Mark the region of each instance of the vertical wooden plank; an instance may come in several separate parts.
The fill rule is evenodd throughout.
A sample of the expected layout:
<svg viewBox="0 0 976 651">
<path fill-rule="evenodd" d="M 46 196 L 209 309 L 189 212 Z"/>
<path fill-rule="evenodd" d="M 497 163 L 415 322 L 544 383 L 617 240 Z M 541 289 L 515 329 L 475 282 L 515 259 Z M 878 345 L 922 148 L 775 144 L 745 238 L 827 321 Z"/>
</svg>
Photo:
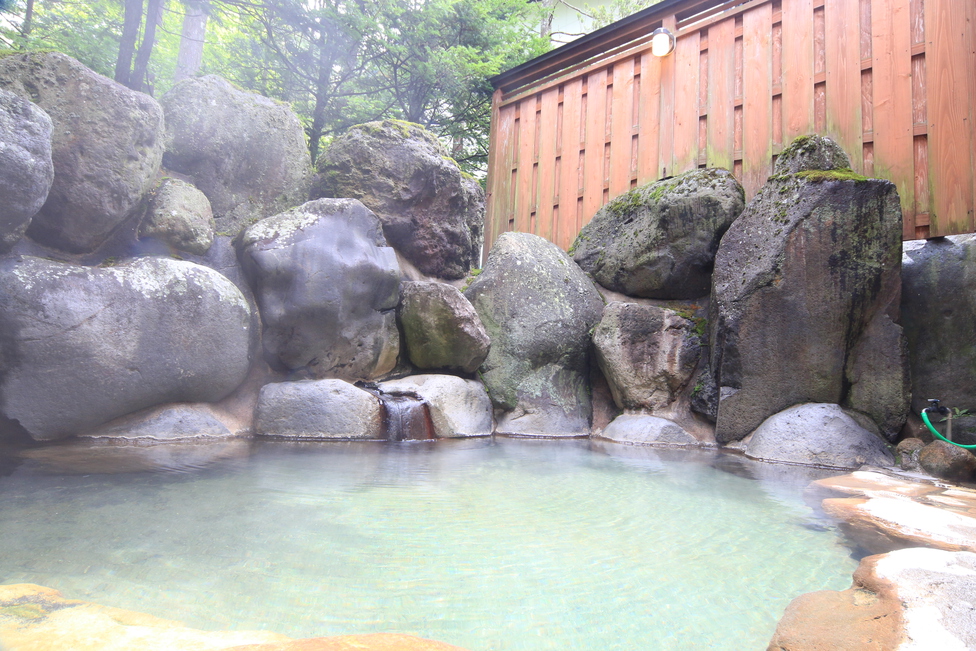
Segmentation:
<svg viewBox="0 0 976 651">
<path fill-rule="evenodd" d="M 519 101 L 519 142 L 516 165 L 517 171 L 515 193 L 514 230 L 520 232 L 531 232 L 531 214 L 535 201 L 533 182 L 533 170 L 535 162 L 536 142 L 536 109 L 537 95 L 531 95 Z"/>
<path fill-rule="evenodd" d="M 858 0 L 825 0 L 825 30 L 829 36 L 826 40 L 826 135 L 834 139 L 850 156 L 853 170 L 863 171 L 862 144 L 860 41 L 860 5 Z"/>
<path fill-rule="evenodd" d="M 972 181 L 973 198 L 970 206 L 969 221 L 965 232 L 976 231 L 976 2 L 965 3 L 968 9 L 966 21 L 968 38 L 967 48 L 969 53 L 968 71 L 965 75 L 969 81 L 969 114 L 968 127 L 970 138 L 970 177 Z"/>
<path fill-rule="evenodd" d="M 511 172 L 514 111 L 513 107 L 501 107 L 502 90 L 496 90 L 492 97 L 491 132 L 492 136 L 489 148 L 488 179 L 487 183 L 485 236 L 483 259 L 486 259 L 488 253 L 495 240 L 507 227 L 509 206 Z"/>
<path fill-rule="evenodd" d="M 784 140 L 788 143 L 798 136 L 810 134 L 814 129 L 814 89 L 813 0 L 787 0 L 782 7 L 783 75 L 783 122 Z"/>
<path fill-rule="evenodd" d="M 914 220 L 907 218 L 914 214 L 915 206 L 911 46 L 909 7 L 907 0 L 874 0 L 871 14 L 872 54 L 873 149 L 874 175 L 887 179 L 896 185 L 905 217 L 907 240 L 914 236 Z"/>
<path fill-rule="evenodd" d="M 699 46 L 699 32 L 693 32 L 678 39 L 675 52 L 671 55 L 675 58 L 674 115 L 673 142 L 673 156 L 668 175 L 674 175 L 697 167 L 699 110 L 698 104 L 699 68 L 700 51 Z"/>
<path fill-rule="evenodd" d="M 553 214 L 553 207 L 555 203 L 555 175 L 556 159 L 558 96 L 558 85 L 553 85 L 542 92 L 541 109 L 537 131 L 541 137 L 538 145 L 539 155 L 538 163 L 539 169 L 536 216 L 536 234 L 551 241 L 554 233 Z"/>
<path fill-rule="evenodd" d="M 707 105 L 707 139 L 706 158 L 708 166 L 724 168 L 731 171 L 733 167 L 734 133 L 735 47 L 735 18 L 729 18 L 709 27 L 709 63 Z"/>
<path fill-rule="evenodd" d="M 561 143 L 561 169 L 558 192 L 560 210 L 553 241 L 564 250 L 568 250 L 576 236 L 576 207 L 579 190 L 580 135 L 582 79 L 578 77 L 563 84 L 563 113 Z"/>
<path fill-rule="evenodd" d="M 630 190 L 632 150 L 632 138 L 634 119 L 633 113 L 634 67 L 631 60 L 623 60 L 614 65 L 612 103 L 610 120 L 611 124 L 610 137 L 611 149 L 610 153 L 609 194 L 611 198 Z"/>
<path fill-rule="evenodd" d="M 752 198 L 770 175 L 773 149 L 772 90 L 773 69 L 772 26 L 772 4 L 764 4 L 745 12 L 743 18 L 743 43 L 744 59 L 749 63 L 744 67 L 743 102 L 743 184 L 747 201 Z"/>
<path fill-rule="evenodd" d="M 585 149 L 583 179 L 583 224 L 587 223 L 602 205 L 603 196 L 606 132 L 606 104 L 607 72 L 605 68 L 589 73 L 587 80 L 587 108 L 585 120 Z"/>
<path fill-rule="evenodd" d="M 972 152 L 969 146 L 970 136 L 967 126 L 969 115 L 969 83 L 967 65 L 970 55 L 967 51 L 967 3 L 956 0 L 925 0 L 925 28 L 927 80 L 929 183 L 933 209 L 930 214 L 930 236 L 967 232 L 973 220 Z"/>
<path fill-rule="evenodd" d="M 678 82 L 676 78 L 677 55 L 674 51 L 671 55 L 660 59 L 661 73 L 660 119 L 659 124 L 660 131 L 658 153 L 658 171 L 653 177 L 657 179 L 673 174 L 673 158 L 675 115 L 675 100 Z M 676 29 L 676 15 L 670 15 L 663 18 L 662 25 L 674 33 Z M 679 41 L 690 37 L 686 36 Z"/>
<path fill-rule="evenodd" d="M 663 58 L 653 56 L 649 51 L 645 51 L 641 58 L 641 78 L 638 123 L 639 127 L 638 168 L 638 183 L 643 184 L 657 179 L 659 174 L 659 164 L 662 114 L 661 116 Z"/>
<path fill-rule="evenodd" d="M 914 215 L 915 232 L 914 237 L 919 238 L 927 237 L 929 232 L 929 216 L 931 208 L 931 199 L 929 191 L 928 173 L 929 169 L 928 148 L 927 136 L 922 135 L 914 138 L 915 195 L 916 199 L 916 207 Z"/>
</svg>

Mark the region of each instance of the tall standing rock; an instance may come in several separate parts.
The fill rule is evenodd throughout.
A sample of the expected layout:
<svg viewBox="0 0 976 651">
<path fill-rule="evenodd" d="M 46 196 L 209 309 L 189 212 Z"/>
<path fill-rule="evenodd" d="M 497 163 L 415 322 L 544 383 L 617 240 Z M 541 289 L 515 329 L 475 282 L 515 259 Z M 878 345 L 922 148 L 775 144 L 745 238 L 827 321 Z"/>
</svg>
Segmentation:
<svg viewBox="0 0 976 651">
<path fill-rule="evenodd" d="M 40 209 L 46 200 L 53 181 L 54 174 L 51 151 L 52 122 L 46 113 L 31 102 L 12 93 L 0 89 L 0 252 L 6 252 L 23 236 L 32 218 Z"/>
<path fill-rule="evenodd" d="M 147 95 L 133 91 L 90 70 L 74 59 L 60 53 L 48 52 L 0 56 L 0 87 L 32 101 L 47 113 L 53 122 L 52 157 L 55 176 L 47 200 L 31 222 L 27 235 L 39 242 L 72 253 L 92 252 L 134 211 L 153 184 L 161 163 L 164 137 L 162 109 L 156 101 Z"/>
<path fill-rule="evenodd" d="M 976 411 L 976 287 L 976 235 L 969 234 L 906 243 L 902 265 L 902 318 L 909 346 L 913 389 L 912 407 L 918 413 L 927 405 L 927 399 L 941 399 L 945 406 Z"/>
<path fill-rule="evenodd" d="M 592 408 L 588 384 L 590 331 L 599 322 L 603 309 L 602 298 L 592 282 L 561 249 L 540 237 L 525 233 L 504 233 L 495 243 L 483 271 L 466 290 L 465 295 L 475 307 L 491 339 L 491 349 L 481 369 L 482 378 L 499 415 L 496 432 L 527 435 L 564 436 L 585 435 L 589 433 Z"/>
<path fill-rule="evenodd" d="M 399 299 L 399 271 L 394 250 L 387 246 L 378 218 L 357 200 L 320 199 L 258 222 L 244 231 L 239 242 L 241 260 L 257 299 L 265 329 L 263 336 L 265 354 L 277 365 L 311 378 L 338 378 L 352 381 L 379 377 L 393 370 L 400 349 L 395 310 Z"/>
<path fill-rule="evenodd" d="M 251 311 L 242 293 L 228 280 L 215 271 L 196 264 L 164 258 L 139 258 L 127 264 L 109 268 L 83 267 L 31 257 L 10 256 L 0 261 L 0 416 L 16 422 L 38 441 L 63 438 L 140 409 L 169 402 L 215 402 L 227 396 L 245 379 L 249 365 L 248 349 Z"/>
<path fill-rule="evenodd" d="M 770 416 L 793 405 L 807 402 L 836 403 L 871 414 L 889 428 L 899 427 L 906 411 L 905 366 L 896 325 L 889 318 L 896 312 L 900 287 L 901 213 L 897 191 L 890 182 L 859 177 L 849 170 L 809 170 L 783 174 L 799 154 L 806 155 L 811 139 L 799 139 L 778 159 L 776 172 L 723 237 L 716 259 L 711 308 L 711 369 L 721 392 L 715 436 L 722 443 L 743 438 Z M 891 377 L 866 377 L 863 370 L 881 365 L 886 357 Z M 852 391 L 851 384 L 873 383 L 871 390 Z M 857 356 L 871 353 L 875 364 L 862 363 Z M 864 340 L 880 331 L 882 340 Z"/>
<path fill-rule="evenodd" d="M 581 231 L 572 248 L 573 259 L 599 283 L 606 288 L 631 296 L 665 299 L 690 299 L 708 295 L 715 254 L 722 236 L 744 207 L 744 191 L 731 173 L 723 169 L 711 168 L 692 171 L 648 184 L 617 197 L 601 209 Z"/>
<path fill-rule="evenodd" d="M 419 369 L 446 369 L 470 373 L 476 371 L 486 357 L 490 346 L 490 339 L 474 308 L 458 289 L 450 285 L 434 282 L 403 282 L 401 286 L 401 301 L 398 309 L 404 336 L 404 343 L 411 362 Z"/>
<path fill-rule="evenodd" d="M 306 202 L 311 181 L 311 163 L 302 126 L 297 116 L 288 105 L 235 87 L 221 77 L 209 76 L 187 79 L 175 85 L 161 100 L 165 112 L 168 143 L 163 161 L 167 169 L 192 177 L 194 184 L 209 198 L 218 231 L 235 235 L 246 225 Z"/>
<path fill-rule="evenodd" d="M 388 120 L 355 126 L 334 141 L 317 162 L 318 173 L 311 197 L 346 197 L 358 199 L 379 216 L 388 242 L 425 274 L 444 279 L 460 279 L 478 263 L 483 242 L 484 216 L 484 194 L 477 181 L 463 173 L 434 135 L 419 125 L 399 121 Z"/>
</svg>

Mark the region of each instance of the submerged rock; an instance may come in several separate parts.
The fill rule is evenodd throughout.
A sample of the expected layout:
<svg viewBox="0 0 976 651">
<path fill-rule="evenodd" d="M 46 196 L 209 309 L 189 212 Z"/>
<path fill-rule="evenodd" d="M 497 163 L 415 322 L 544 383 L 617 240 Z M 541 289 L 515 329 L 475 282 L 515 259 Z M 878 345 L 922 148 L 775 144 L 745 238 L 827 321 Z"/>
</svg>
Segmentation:
<svg viewBox="0 0 976 651">
<path fill-rule="evenodd" d="M 380 402 L 376 396 L 345 381 L 336 379 L 327 379 L 266 384 L 261 390 L 255 417 L 255 435 L 307 439 L 384 439 L 385 434 Z"/>
<path fill-rule="evenodd" d="M 606 288 L 631 296 L 667 299 L 686 299 L 708 295 L 715 254 L 722 236 L 743 209 L 745 202 L 743 189 L 729 171 L 717 168 L 692 171 L 648 184 L 617 197 L 604 206 L 582 230 L 571 248 L 573 259 L 599 283 Z"/>
<path fill-rule="evenodd" d="M 459 647 L 407 635 L 387 634 L 348 635 L 300 639 L 296 640 L 270 631 L 205 631 L 187 627 L 179 622 L 162 619 L 151 615 L 65 598 L 56 590 L 32 584 L 0 585 L 0 643 L 4 648 L 40 651 L 103 651 L 107 649 L 138 649 L 142 651 L 215 651 L 219 650 L 260 651 L 465 651 Z"/>
<path fill-rule="evenodd" d="M 503 233 L 495 243 L 482 273 L 476 277 L 465 293 L 477 311 L 491 339 L 491 349 L 479 373 L 498 412 L 496 429 L 499 433 L 552 436 L 583 436 L 589 434 L 592 409 L 588 378 L 589 366 L 590 330 L 599 322 L 603 309 L 602 299 L 592 282 L 561 249 L 540 237 L 526 233 Z"/>
<path fill-rule="evenodd" d="M 27 235 L 42 244 L 73 253 L 93 252 L 127 218 L 131 216 L 153 184 L 160 167 L 164 144 L 163 113 L 159 104 L 149 96 L 129 89 L 90 70 L 76 60 L 58 52 L 30 52 L 0 56 L 0 87 L 33 102 L 47 113 L 53 122 L 52 157 L 55 176 L 47 200 L 31 222 Z"/>
<path fill-rule="evenodd" d="M 463 173 L 434 135 L 419 125 L 393 120 L 356 125 L 334 140 L 317 161 L 318 173 L 311 197 L 346 197 L 358 199 L 380 217 L 387 240 L 424 274 L 442 279 L 460 279 L 479 262 L 483 240 L 484 218 L 484 193 L 477 181 Z"/>
<path fill-rule="evenodd" d="M 80 438 L 104 440 L 117 443 L 152 442 L 195 439 L 208 440 L 233 436 L 234 434 L 212 411 L 202 406 L 187 404 L 177 404 L 155 408 L 122 417 L 82 434 Z"/>
<path fill-rule="evenodd" d="M 976 589 L 976 554 L 963 552 L 957 553 L 919 548 L 864 558 L 854 574 L 852 587 L 844 591 L 823 591 L 806 594 L 793 600 L 787 608 L 768 647 L 770 651 L 817 651 L 829 649 L 833 651 L 969 649 L 976 648 L 976 627 L 973 623 L 971 597 Z"/>
<path fill-rule="evenodd" d="M 140 258 L 113 268 L 82 267 L 31 257 L 10 257 L 0 261 L 0 341 L 4 356 L 0 362 L 0 414 L 22 426 L 35 440 L 58 439 L 93 428 L 119 416 L 151 406 L 171 402 L 214 402 L 228 396 L 245 378 L 249 364 L 248 349 L 251 313 L 246 299 L 230 281 L 213 270 L 192 263 L 164 258 Z"/>
<path fill-rule="evenodd" d="M 490 345 L 490 339 L 475 309 L 456 287 L 436 282 L 403 282 L 398 310 L 406 350 L 411 362 L 419 369 L 448 369 L 472 374 L 485 361 Z"/>
<path fill-rule="evenodd" d="M 896 315 L 900 284 L 901 212 L 896 188 L 890 182 L 859 177 L 849 170 L 808 171 L 772 176 L 722 239 L 716 258 L 711 305 L 711 370 L 719 389 L 720 400 L 716 422 L 716 437 L 722 444 L 743 438 L 771 415 L 793 405 L 807 402 L 836 403 L 870 414 L 889 437 L 896 435 L 907 413 L 906 366 L 899 328 L 890 318 Z"/>
<path fill-rule="evenodd" d="M 373 379 L 388 373 L 395 367 L 399 350 L 399 338 L 395 310 L 399 300 L 399 272 L 394 251 L 387 244 L 376 216 L 358 201 L 350 199 L 320 199 L 257 223 L 245 230 L 238 242 L 242 264 L 253 288 L 265 328 L 263 335 L 264 352 L 273 364 L 312 378 Z"/>
<path fill-rule="evenodd" d="M 306 201 L 311 181 L 311 163 L 301 122 L 288 105 L 236 87 L 226 80 L 214 75 L 183 80 L 166 93 L 161 101 L 165 114 L 168 143 L 164 159 L 165 168 L 189 176 L 210 201 L 218 231 L 234 235 L 253 221 L 276 214 Z"/>
<path fill-rule="evenodd" d="M 0 88 L 0 253 L 7 251 L 22 237 L 34 215 L 38 212 L 45 202 L 53 182 L 54 172 L 52 160 L 52 121 L 46 113 L 28 100 Z"/>
<path fill-rule="evenodd" d="M 877 433 L 865 429 L 863 416 L 860 423 L 837 404 L 804 404 L 789 408 L 766 419 L 747 441 L 744 449 L 746 456 L 756 459 L 840 468 L 856 468 L 866 464 L 877 466 L 889 466 L 893 464 L 893 456 Z"/>
</svg>

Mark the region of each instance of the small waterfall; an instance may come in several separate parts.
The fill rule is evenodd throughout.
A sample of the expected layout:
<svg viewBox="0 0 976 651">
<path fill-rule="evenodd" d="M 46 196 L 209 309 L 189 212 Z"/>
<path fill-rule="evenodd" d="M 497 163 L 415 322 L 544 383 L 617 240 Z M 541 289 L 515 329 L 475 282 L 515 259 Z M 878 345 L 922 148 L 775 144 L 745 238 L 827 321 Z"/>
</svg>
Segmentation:
<svg viewBox="0 0 976 651">
<path fill-rule="evenodd" d="M 406 393 L 385 393 L 375 383 L 356 383 L 380 399 L 386 439 L 390 441 L 421 440 L 432 440 L 437 438 L 432 421 L 428 404 L 416 394 Z"/>
</svg>

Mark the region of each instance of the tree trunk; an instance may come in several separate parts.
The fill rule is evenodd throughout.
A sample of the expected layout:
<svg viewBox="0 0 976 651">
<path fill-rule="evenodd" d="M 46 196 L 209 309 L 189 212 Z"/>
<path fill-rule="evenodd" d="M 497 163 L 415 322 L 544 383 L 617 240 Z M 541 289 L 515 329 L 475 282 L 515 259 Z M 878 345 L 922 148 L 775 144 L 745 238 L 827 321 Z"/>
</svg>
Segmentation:
<svg viewBox="0 0 976 651">
<path fill-rule="evenodd" d="M 146 24 L 143 38 L 136 55 L 134 66 L 127 86 L 134 90 L 141 91 L 145 90 L 151 93 L 152 89 L 147 79 L 147 71 L 150 58 L 156 40 L 155 35 L 157 26 L 162 23 L 163 13 L 165 6 L 165 0 L 149 0 L 147 10 Z"/>
<path fill-rule="evenodd" d="M 24 19 L 21 28 L 21 35 L 26 39 L 28 38 L 32 30 L 33 24 L 34 0 L 27 0 Z"/>
<path fill-rule="evenodd" d="M 201 65 L 209 10 L 209 0 L 191 0 L 186 3 L 186 7 L 181 34 L 180 44 L 174 78 L 174 82 L 196 75 Z"/>
<path fill-rule="evenodd" d="M 122 84 L 128 86 L 131 73 L 131 63 L 142 20 L 143 0 L 124 0 L 124 18 L 122 34 L 115 69 L 114 80 Z"/>
</svg>

